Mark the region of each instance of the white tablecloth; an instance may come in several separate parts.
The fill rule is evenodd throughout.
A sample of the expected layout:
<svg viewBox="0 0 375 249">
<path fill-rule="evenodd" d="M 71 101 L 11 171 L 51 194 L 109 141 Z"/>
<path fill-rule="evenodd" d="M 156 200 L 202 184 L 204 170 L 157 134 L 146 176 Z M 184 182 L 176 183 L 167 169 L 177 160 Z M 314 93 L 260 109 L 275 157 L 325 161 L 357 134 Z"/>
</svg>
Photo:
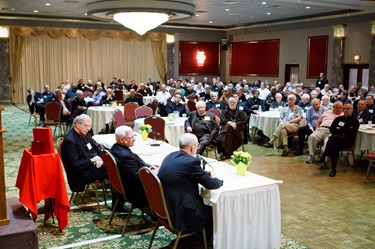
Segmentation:
<svg viewBox="0 0 375 249">
<path fill-rule="evenodd" d="M 105 128 L 105 125 L 108 124 L 112 123 L 113 114 L 116 108 L 123 112 L 124 108 L 123 106 L 118 106 L 117 108 L 98 106 L 93 106 L 88 108 L 88 110 L 87 115 L 91 117 L 92 121 L 92 127 L 94 134 L 98 134 L 99 131 L 103 128 Z"/>
<path fill-rule="evenodd" d="M 184 127 L 184 123 L 187 118 L 181 117 L 175 120 L 171 121 L 169 121 L 167 117 L 162 117 L 165 121 L 165 137 L 172 146 L 179 147 L 179 137 L 185 133 Z M 134 131 L 139 132 L 139 126 L 143 124 L 144 124 L 144 118 L 142 118 L 135 120 L 135 122 Z"/>
<path fill-rule="evenodd" d="M 281 181 L 276 181 L 253 173 L 247 172 L 246 176 L 237 176 L 235 167 L 222 162 L 211 163 L 216 172 L 217 177 L 224 180 L 224 184 L 220 189 L 207 191 L 206 189 L 202 194 L 206 203 L 208 200 L 213 207 L 214 229 L 214 248 L 224 249 L 229 248 L 244 249 L 277 248 L 280 246 L 281 234 L 281 222 L 280 195 L 278 185 Z"/>
<path fill-rule="evenodd" d="M 144 95 L 143 100 L 144 105 L 146 105 L 150 103 L 157 98 L 155 97 L 157 96 L 145 96 Z"/>
<path fill-rule="evenodd" d="M 361 151 L 369 150 L 370 151 L 375 151 L 375 127 L 371 127 L 367 124 L 361 124 L 357 133 L 355 144 L 354 146 L 355 154 L 361 154 Z"/>
<path fill-rule="evenodd" d="M 258 249 L 279 248 L 281 240 L 281 222 L 280 195 L 278 185 L 282 181 L 277 181 L 249 172 L 244 176 L 237 176 L 235 167 L 222 162 L 206 158 L 210 166 L 214 168 L 214 171 L 218 178 L 224 180 L 224 184 L 220 189 L 212 190 L 204 190 L 202 194 L 206 204 L 212 205 L 213 209 L 214 231 L 214 248 L 221 249 L 227 249 L 231 248 L 240 249 Z M 130 149 L 136 153 L 146 162 L 153 164 L 160 165 L 166 155 L 179 149 L 168 144 L 157 141 L 162 144 L 158 147 L 149 146 L 154 141 L 150 139 L 142 140 L 140 135 L 136 133 L 136 138 L 135 145 Z M 92 137 L 99 143 L 110 149 L 115 142 L 115 134 L 105 134 Z"/>
<path fill-rule="evenodd" d="M 274 133 L 279 123 L 280 115 L 281 114 L 277 111 L 269 111 L 265 112 L 261 112 L 260 114 L 253 114 L 250 116 L 249 125 L 250 131 L 252 127 L 255 127 L 259 129 L 259 130 L 263 130 L 264 134 L 271 138 L 273 137 L 273 133 Z M 302 118 L 300 122 L 300 126 L 304 126 L 306 125 L 306 121 L 305 117 L 303 118 Z"/>
</svg>

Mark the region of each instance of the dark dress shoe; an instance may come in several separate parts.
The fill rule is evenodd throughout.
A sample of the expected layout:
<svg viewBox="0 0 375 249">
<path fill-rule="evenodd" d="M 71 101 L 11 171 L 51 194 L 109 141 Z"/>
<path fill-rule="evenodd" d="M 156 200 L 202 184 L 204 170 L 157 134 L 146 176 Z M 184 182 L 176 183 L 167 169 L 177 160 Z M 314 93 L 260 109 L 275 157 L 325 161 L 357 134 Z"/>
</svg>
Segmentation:
<svg viewBox="0 0 375 249">
<path fill-rule="evenodd" d="M 336 171 L 335 170 L 331 170 L 331 172 L 329 174 L 330 177 L 335 177 L 336 173 Z"/>
<path fill-rule="evenodd" d="M 269 148 L 274 147 L 272 146 L 274 145 L 269 142 L 268 142 L 263 145 L 263 146 L 267 148 Z"/>
<path fill-rule="evenodd" d="M 115 210 L 115 212 L 124 213 L 129 213 L 130 209 L 123 205 L 118 206 Z"/>
<path fill-rule="evenodd" d="M 229 158 L 228 157 L 226 154 L 222 153 L 221 152 L 220 159 L 222 161 L 223 161 Z"/>
<path fill-rule="evenodd" d="M 283 150 L 282 155 L 284 157 L 288 156 L 288 151 L 287 150 Z"/>
</svg>

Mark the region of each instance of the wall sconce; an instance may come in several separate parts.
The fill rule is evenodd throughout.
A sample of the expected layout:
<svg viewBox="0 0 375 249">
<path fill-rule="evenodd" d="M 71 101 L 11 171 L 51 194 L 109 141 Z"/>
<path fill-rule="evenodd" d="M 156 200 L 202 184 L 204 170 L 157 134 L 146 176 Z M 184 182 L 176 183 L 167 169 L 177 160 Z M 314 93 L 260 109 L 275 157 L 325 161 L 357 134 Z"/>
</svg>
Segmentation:
<svg viewBox="0 0 375 249">
<path fill-rule="evenodd" d="M 333 36 L 335 37 L 333 38 L 344 38 L 346 36 L 345 31 L 346 31 L 345 29 L 345 25 L 335 25 L 334 27 L 333 25 L 334 32 Z"/>
<path fill-rule="evenodd" d="M 355 55 L 354 57 L 354 61 L 357 63 L 359 63 L 359 62 L 361 58 L 361 56 L 359 55 Z"/>
<path fill-rule="evenodd" d="M 166 34 L 166 40 L 167 44 L 171 44 L 175 42 L 175 38 L 173 34 Z"/>
<path fill-rule="evenodd" d="M 205 66 L 204 65 L 204 63 L 206 59 L 206 56 L 204 51 L 197 51 L 196 58 L 197 63 L 199 67 Z"/>
<path fill-rule="evenodd" d="M 371 27 L 371 35 L 375 36 L 375 21 L 374 21 L 370 24 L 372 24 Z"/>
<path fill-rule="evenodd" d="M 9 30 L 8 26 L 0 26 L 0 38 L 9 38 Z"/>
</svg>

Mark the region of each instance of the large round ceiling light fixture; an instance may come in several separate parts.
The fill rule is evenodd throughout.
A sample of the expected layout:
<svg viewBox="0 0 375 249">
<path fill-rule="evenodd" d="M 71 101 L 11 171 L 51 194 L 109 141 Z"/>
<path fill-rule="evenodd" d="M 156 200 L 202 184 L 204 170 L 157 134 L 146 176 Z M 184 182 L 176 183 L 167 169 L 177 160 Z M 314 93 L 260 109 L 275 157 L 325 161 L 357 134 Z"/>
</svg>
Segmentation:
<svg viewBox="0 0 375 249">
<path fill-rule="evenodd" d="M 124 26 L 136 32 L 140 35 L 142 35 L 164 23 L 171 19 L 175 19 L 186 18 L 194 15 L 195 5 L 183 2 L 173 1 L 147 0 L 114 0 L 112 1 L 104 1 L 94 2 L 87 5 L 88 11 L 88 15 L 96 19 L 107 20 L 114 20 L 120 23 Z"/>
</svg>

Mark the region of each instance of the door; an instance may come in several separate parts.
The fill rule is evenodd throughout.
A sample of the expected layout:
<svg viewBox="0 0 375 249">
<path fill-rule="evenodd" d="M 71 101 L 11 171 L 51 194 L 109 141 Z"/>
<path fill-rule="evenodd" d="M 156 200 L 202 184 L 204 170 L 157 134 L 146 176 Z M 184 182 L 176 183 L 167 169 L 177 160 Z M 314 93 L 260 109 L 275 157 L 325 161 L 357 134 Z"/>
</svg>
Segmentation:
<svg viewBox="0 0 375 249">
<path fill-rule="evenodd" d="M 299 83 L 299 69 L 300 65 L 298 64 L 285 64 L 285 77 L 284 82 L 291 82 L 292 84 L 295 83 Z"/>
<path fill-rule="evenodd" d="M 345 64 L 344 67 L 344 82 L 343 82 L 345 89 L 348 89 L 353 86 L 359 87 L 364 86 L 369 86 L 369 64 Z"/>
</svg>

